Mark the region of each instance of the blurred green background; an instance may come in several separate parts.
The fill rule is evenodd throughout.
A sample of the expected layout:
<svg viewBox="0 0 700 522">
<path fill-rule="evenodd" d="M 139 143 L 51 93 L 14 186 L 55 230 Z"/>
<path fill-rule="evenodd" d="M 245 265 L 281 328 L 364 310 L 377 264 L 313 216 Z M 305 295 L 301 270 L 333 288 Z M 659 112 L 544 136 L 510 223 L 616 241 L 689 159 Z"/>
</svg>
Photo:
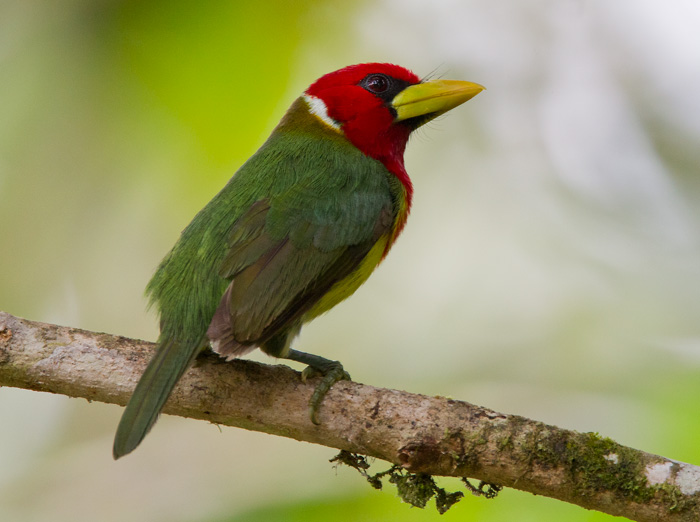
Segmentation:
<svg viewBox="0 0 700 522">
<path fill-rule="evenodd" d="M 146 339 L 157 337 L 156 318 L 146 312 L 142 288 L 181 230 L 265 138 L 294 98 L 318 76 L 351 63 L 389 60 L 419 73 L 480 82 L 489 90 L 416 134 L 405 158 L 416 188 L 413 211 L 403 236 L 379 270 L 354 297 L 305 329 L 296 346 L 342 361 L 357 381 L 429 394 L 446 395 L 582 431 L 597 431 L 622 443 L 700 465 L 700 125 L 700 4 L 691 0 L 663 4 L 625 0 L 495 2 L 439 0 L 232 2 L 7 1 L 0 3 L 0 309 L 28 318 Z M 433 520 L 439 515 L 402 505 L 391 489 L 375 493 L 352 469 L 332 469 L 330 449 L 180 418 L 164 417 L 136 453 L 116 463 L 111 460 L 111 439 L 122 409 L 118 407 L 6 388 L 0 390 L 0 521 L 144 521 Z M 492 501 L 468 496 L 441 519 L 470 521 L 600 521 L 613 518 L 509 489 Z"/>
</svg>

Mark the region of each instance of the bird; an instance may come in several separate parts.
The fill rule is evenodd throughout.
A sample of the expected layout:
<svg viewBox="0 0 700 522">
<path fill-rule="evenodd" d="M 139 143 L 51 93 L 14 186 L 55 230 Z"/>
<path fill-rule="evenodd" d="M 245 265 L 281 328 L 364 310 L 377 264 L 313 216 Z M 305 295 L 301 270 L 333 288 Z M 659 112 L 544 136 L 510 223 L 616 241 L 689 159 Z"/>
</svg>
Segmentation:
<svg viewBox="0 0 700 522">
<path fill-rule="evenodd" d="M 114 438 L 113 457 L 117 459 L 133 451 L 150 431 L 177 382 L 201 352 L 210 349 L 230 361 L 258 348 L 270 356 L 308 365 L 301 377 L 321 376 L 309 402 L 310 420 L 317 424 L 320 405 L 335 381 L 351 378 L 340 362 L 290 348 L 301 327 L 356 292 L 386 255 L 404 228 L 412 203 L 413 187 L 404 164 L 404 152 L 411 132 L 480 93 L 485 87 L 473 82 L 439 79 L 423 80 L 406 68 L 388 63 L 364 63 L 345 67 L 320 77 L 294 101 L 262 146 L 243 164 L 218 194 L 195 216 L 157 268 L 145 291 L 161 319 L 156 351 L 137 384 L 122 415 Z"/>
</svg>

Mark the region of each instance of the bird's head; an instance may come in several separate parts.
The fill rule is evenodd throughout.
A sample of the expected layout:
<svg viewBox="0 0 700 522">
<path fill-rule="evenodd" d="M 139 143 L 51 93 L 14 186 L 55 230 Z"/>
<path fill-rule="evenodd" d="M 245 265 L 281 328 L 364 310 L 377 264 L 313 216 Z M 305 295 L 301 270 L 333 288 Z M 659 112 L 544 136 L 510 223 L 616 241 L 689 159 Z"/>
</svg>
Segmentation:
<svg viewBox="0 0 700 522">
<path fill-rule="evenodd" d="M 311 112 L 331 128 L 347 137 L 356 147 L 367 155 L 381 161 L 397 175 L 396 169 L 403 171 L 403 155 L 408 138 L 411 132 L 425 123 L 470 99 L 484 89 L 481 85 L 464 81 L 439 80 L 423 81 L 411 71 L 396 65 L 381 63 L 366 63 L 347 67 L 325 75 L 312 84 L 305 92 L 303 96 Z"/>
</svg>

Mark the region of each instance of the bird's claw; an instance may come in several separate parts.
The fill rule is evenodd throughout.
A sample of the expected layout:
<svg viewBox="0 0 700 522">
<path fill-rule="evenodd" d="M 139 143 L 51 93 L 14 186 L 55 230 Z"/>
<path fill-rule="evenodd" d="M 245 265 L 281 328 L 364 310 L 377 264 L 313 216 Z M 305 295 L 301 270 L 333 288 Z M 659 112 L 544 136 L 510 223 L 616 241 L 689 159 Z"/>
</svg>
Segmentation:
<svg viewBox="0 0 700 522">
<path fill-rule="evenodd" d="M 321 376 L 321 380 L 317 385 L 309 401 L 309 407 L 311 422 L 316 425 L 320 424 L 318 417 L 318 411 L 323 400 L 334 384 L 339 381 L 344 380 L 351 380 L 349 373 L 345 371 L 341 363 L 337 361 L 333 361 L 328 366 L 322 369 L 316 368 L 309 366 L 303 370 L 301 378 L 304 383 L 310 378 Z"/>
</svg>

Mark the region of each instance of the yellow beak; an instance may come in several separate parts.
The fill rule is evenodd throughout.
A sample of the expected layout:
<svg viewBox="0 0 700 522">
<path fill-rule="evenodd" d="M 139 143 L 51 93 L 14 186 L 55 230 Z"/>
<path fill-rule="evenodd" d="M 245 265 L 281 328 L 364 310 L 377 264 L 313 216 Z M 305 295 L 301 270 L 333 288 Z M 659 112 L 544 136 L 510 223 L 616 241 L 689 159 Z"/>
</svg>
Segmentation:
<svg viewBox="0 0 700 522">
<path fill-rule="evenodd" d="M 478 84 L 466 81 L 446 80 L 433 80 L 409 86 L 394 97 L 391 104 L 397 115 L 395 121 L 401 121 L 421 116 L 426 117 L 420 121 L 420 125 L 454 108 L 475 96 L 485 88 Z"/>
</svg>

